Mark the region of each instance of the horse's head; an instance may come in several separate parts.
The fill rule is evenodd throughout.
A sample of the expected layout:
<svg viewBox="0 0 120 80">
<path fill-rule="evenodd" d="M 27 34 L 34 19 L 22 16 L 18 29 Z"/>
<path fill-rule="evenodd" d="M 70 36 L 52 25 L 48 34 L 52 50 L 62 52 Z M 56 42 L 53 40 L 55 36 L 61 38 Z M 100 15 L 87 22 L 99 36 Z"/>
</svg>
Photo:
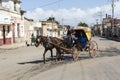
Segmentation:
<svg viewBox="0 0 120 80">
<path fill-rule="evenodd" d="M 38 47 L 40 43 L 41 45 L 42 42 L 42 36 L 37 36 L 35 42 L 35 46 Z"/>
</svg>

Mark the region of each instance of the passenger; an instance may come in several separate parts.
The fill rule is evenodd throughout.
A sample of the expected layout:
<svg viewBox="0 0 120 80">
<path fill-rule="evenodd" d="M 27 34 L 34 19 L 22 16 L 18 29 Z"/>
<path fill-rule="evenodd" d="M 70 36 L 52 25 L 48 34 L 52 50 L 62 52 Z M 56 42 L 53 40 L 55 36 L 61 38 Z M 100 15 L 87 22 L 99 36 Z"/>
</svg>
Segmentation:
<svg viewBox="0 0 120 80">
<path fill-rule="evenodd" d="M 85 32 L 80 32 L 79 40 L 82 45 L 82 48 L 86 48 L 85 47 L 87 43 L 87 39 L 84 33 Z"/>
</svg>

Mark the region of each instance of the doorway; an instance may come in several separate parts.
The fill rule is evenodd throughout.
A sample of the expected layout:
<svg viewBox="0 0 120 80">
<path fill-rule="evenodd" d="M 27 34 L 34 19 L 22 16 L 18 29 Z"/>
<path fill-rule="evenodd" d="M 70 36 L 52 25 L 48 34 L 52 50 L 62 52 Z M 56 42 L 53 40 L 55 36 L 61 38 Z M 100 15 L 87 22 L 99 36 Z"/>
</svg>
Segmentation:
<svg viewBox="0 0 120 80">
<path fill-rule="evenodd" d="M 5 31 L 5 26 L 3 26 L 3 44 L 6 44 L 6 40 Z"/>
</svg>

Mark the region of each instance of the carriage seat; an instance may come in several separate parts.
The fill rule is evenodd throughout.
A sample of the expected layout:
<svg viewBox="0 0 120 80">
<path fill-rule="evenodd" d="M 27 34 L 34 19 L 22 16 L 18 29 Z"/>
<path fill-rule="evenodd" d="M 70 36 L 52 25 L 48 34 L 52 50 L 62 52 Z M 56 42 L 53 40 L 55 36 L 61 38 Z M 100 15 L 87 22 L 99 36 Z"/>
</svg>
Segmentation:
<svg viewBox="0 0 120 80">
<path fill-rule="evenodd" d="M 71 39 L 70 38 L 69 36 L 65 36 L 64 38 L 63 36 L 63 40 L 66 44 L 68 41 L 69 45 L 67 46 L 72 47 L 73 46 L 73 42 L 75 42 Z"/>
<path fill-rule="evenodd" d="M 82 46 L 82 48 L 85 48 L 88 40 L 87 40 L 86 36 L 78 36 L 77 39 L 80 43 Z"/>
</svg>

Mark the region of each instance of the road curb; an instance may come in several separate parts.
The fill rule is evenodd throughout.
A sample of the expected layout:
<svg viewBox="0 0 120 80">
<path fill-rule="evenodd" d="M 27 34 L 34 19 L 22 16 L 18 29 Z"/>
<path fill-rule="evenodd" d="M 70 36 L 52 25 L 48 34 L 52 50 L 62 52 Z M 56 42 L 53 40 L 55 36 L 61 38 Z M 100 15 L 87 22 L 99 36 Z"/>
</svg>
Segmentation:
<svg viewBox="0 0 120 80">
<path fill-rule="evenodd" d="M 27 46 L 25 45 L 21 46 L 14 47 L 6 48 L 0 48 L 0 50 L 12 50 L 16 49 Z"/>
</svg>

